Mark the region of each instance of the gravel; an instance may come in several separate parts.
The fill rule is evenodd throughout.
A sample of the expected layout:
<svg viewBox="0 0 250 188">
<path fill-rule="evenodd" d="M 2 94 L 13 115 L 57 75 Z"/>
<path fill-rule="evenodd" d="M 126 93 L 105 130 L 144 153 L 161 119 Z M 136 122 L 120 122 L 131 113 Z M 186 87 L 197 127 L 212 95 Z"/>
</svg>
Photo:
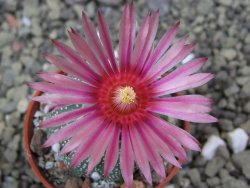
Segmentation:
<svg viewBox="0 0 250 188">
<path fill-rule="evenodd" d="M 181 20 L 180 30 L 178 34 L 178 38 L 189 32 L 191 41 L 197 41 L 197 47 L 194 52 L 195 57 L 206 56 L 210 59 L 202 70 L 214 73 L 216 78 L 206 86 L 196 89 L 196 93 L 211 96 L 214 100 L 212 113 L 219 119 L 218 123 L 206 125 L 192 125 L 192 133 L 200 142 L 203 147 L 211 135 L 215 135 L 225 141 L 224 145 L 218 147 L 210 160 L 203 158 L 199 152 L 193 152 L 189 156 L 189 160 L 170 184 L 168 188 L 196 187 L 201 188 L 213 187 L 218 188 L 249 188 L 250 176 L 250 145 L 249 139 L 243 152 L 234 154 L 227 139 L 227 134 L 238 128 L 244 129 L 250 135 L 250 23 L 250 1 L 226 0 L 158 0 L 154 1 L 140 0 L 135 1 L 138 21 L 147 13 L 147 9 L 155 10 L 160 6 L 159 36 L 175 22 Z M 27 87 L 27 83 L 38 80 L 36 73 L 43 71 L 52 71 L 56 69 L 43 59 L 43 52 L 57 53 L 48 38 L 58 39 L 69 42 L 66 31 L 70 25 L 79 29 L 82 9 L 96 22 L 95 13 L 99 8 L 104 12 L 111 30 L 112 39 L 117 45 L 118 37 L 119 20 L 121 16 L 121 11 L 125 1 L 119 0 L 98 0 L 94 1 L 86 0 L 43 1 L 37 0 L 9 0 L 0 2 L 0 25 L 1 29 L 0 36 L 0 153 L 0 187 L 7 188 L 22 187 L 38 188 L 42 187 L 35 177 L 27 162 L 23 142 L 23 124 L 26 111 L 33 91 Z M 17 21 L 17 27 L 13 27 L 6 19 L 6 13 L 11 14 Z M 45 160 L 40 160 L 40 165 L 50 167 L 55 164 L 46 164 Z M 58 151 L 58 147 L 54 146 L 54 150 Z M 86 185 L 91 185 L 86 179 Z M 195 92 L 191 89 L 190 93 Z"/>
</svg>

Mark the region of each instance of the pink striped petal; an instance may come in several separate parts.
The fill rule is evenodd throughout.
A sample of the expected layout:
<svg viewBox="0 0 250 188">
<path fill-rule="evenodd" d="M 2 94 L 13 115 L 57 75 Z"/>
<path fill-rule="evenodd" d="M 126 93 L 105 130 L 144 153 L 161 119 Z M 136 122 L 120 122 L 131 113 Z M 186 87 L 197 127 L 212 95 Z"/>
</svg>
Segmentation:
<svg viewBox="0 0 250 188">
<path fill-rule="evenodd" d="M 77 132 L 67 143 L 60 152 L 59 154 L 62 155 L 67 153 L 72 152 L 76 149 L 81 145 L 85 144 L 90 140 L 88 139 L 93 139 L 96 134 L 104 128 L 103 126 L 104 122 L 102 118 L 96 118 L 91 122 L 83 126 L 82 129 Z M 83 138 L 85 139 L 82 139 Z"/>
<path fill-rule="evenodd" d="M 171 82 L 169 81 L 174 82 L 176 80 L 180 79 L 184 77 L 192 74 L 198 71 L 207 60 L 207 58 L 198 58 L 193 60 L 188 63 L 185 64 L 179 68 L 170 73 L 166 76 L 158 81 L 157 81 L 152 85 L 156 86 L 160 85 L 164 83 Z"/>
<path fill-rule="evenodd" d="M 92 144 L 92 148 L 90 157 L 88 166 L 88 170 L 87 174 L 90 174 L 96 165 L 99 164 L 107 148 L 113 141 L 112 139 L 115 133 L 115 126 L 117 125 L 111 124 L 102 132 L 101 136 L 100 134 L 97 140 Z"/>
<path fill-rule="evenodd" d="M 156 149 L 155 148 L 155 142 L 152 142 L 151 138 L 149 141 L 148 136 L 149 136 L 147 131 L 144 128 L 144 126 L 149 126 L 144 124 L 145 125 L 137 125 L 138 131 L 138 132 L 140 135 L 140 140 L 142 141 L 144 149 L 145 149 L 147 158 L 150 163 L 154 169 L 161 177 L 165 177 L 166 175 L 164 167 L 162 158 L 161 157 L 158 153 Z"/>
<path fill-rule="evenodd" d="M 136 69 L 140 72 L 141 72 L 143 67 L 144 67 L 146 63 L 145 61 L 149 53 L 154 41 L 156 34 L 158 26 L 159 12 L 160 11 L 158 11 L 153 14 L 151 19 L 149 23 L 149 28 L 147 36 L 144 40 L 145 40 L 145 43 L 141 54 L 138 60 L 137 66 Z"/>
<path fill-rule="evenodd" d="M 60 42 L 56 40 L 52 40 L 53 43 L 62 55 L 68 59 L 72 64 L 74 64 L 75 69 L 79 70 L 81 73 L 82 77 L 84 77 L 87 81 L 90 79 L 87 79 L 86 75 L 94 79 L 98 79 L 99 77 L 99 75 L 91 69 L 85 61 L 73 50 L 68 46 L 67 45 Z"/>
<path fill-rule="evenodd" d="M 172 44 L 173 40 L 175 37 L 180 24 L 180 21 L 179 21 L 172 27 L 171 27 L 169 31 L 165 33 L 161 39 L 160 40 L 155 49 L 153 53 L 153 55 L 149 62 L 148 61 L 147 65 L 145 69 L 145 72 L 149 72 L 147 71 L 151 68 L 153 64 L 157 62 L 160 58 L 168 49 L 171 44 Z"/>
<path fill-rule="evenodd" d="M 93 93 L 82 90 L 69 89 L 62 86 L 59 86 L 55 84 L 43 82 L 36 82 L 34 83 L 29 83 L 29 86 L 34 89 L 37 90 L 49 93 L 59 94 L 63 93 L 64 95 L 79 96 L 91 96 L 95 95 Z"/>
<path fill-rule="evenodd" d="M 107 56 L 105 53 L 105 52 L 98 36 L 95 28 L 88 17 L 84 12 L 82 12 L 82 16 L 83 30 L 88 43 L 89 44 L 91 49 L 94 51 L 96 56 L 100 63 L 101 63 L 108 74 L 112 73 L 112 69 L 108 61 Z"/>
<path fill-rule="evenodd" d="M 75 134 L 85 126 L 90 123 L 91 123 L 91 121 L 95 120 L 96 116 L 96 114 L 90 114 L 92 115 L 88 115 L 77 120 L 73 123 L 62 128 L 57 132 L 50 136 L 46 142 L 45 142 L 43 146 L 46 147 L 50 146 L 61 141 L 66 140 L 71 137 L 71 136 Z"/>
<path fill-rule="evenodd" d="M 98 26 L 100 34 L 100 37 L 102 41 L 104 47 L 104 51 L 105 49 L 108 56 L 112 66 L 114 72 L 118 72 L 118 70 L 114 54 L 114 50 L 112 44 L 112 42 L 110 34 L 108 27 L 108 26 L 104 17 L 102 13 L 99 10 L 98 15 Z"/>
<path fill-rule="evenodd" d="M 85 75 L 82 74 L 84 73 L 79 70 L 76 66 L 72 66 L 72 64 L 68 62 L 68 61 L 61 57 L 52 55 L 45 54 L 45 59 L 50 62 L 57 66 L 58 68 L 66 73 L 73 75 L 87 82 L 88 84 L 97 85 L 98 82 L 93 79 L 92 79 Z"/>
<path fill-rule="evenodd" d="M 39 126 L 41 128 L 47 128 L 56 127 L 63 124 L 69 123 L 69 122 L 74 120 L 82 116 L 83 116 L 88 113 L 93 111 L 98 107 L 94 106 L 89 106 L 91 107 L 87 107 L 75 110 L 68 112 L 63 113 L 46 120 L 42 122 Z"/>
<path fill-rule="evenodd" d="M 120 24 L 119 39 L 119 53 L 120 69 L 121 71 L 125 71 L 126 67 L 126 64 L 128 60 L 127 57 L 128 48 L 129 44 L 130 26 L 130 22 L 129 24 L 130 18 L 130 10 L 129 5 L 125 5 L 123 13 Z"/>
<path fill-rule="evenodd" d="M 193 122 L 202 123 L 208 123 L 217 122 L 217 119 L 212 116 L 208 114 L 198 113 L 189 113 L 176 111 L 169 109 L 157 108 L 153 108 L 148 110 L 155 113 L 157 113 L 165 115 L 179 119 Z"/>
<path fill-rule="evenodd" d="M 48 73 L 42 72 L 44 73 L 38 73 L 38 77 L 42 78 L 42 79 L 47 81 L 64 87 L 70 89 L 80 90 L 87 91 L 94 91 L 94 87 L 86 84 L 80 81 L 76 80 L 73 79 L 68 76 L 67 76 L 60 74 L 52 73 Z"/>
<path fill-rule="evenodd" d="M 212 79 L 213 79 L 214 75 L 209 73 L 198 73 L 193 75 L 178 79 L 178 83 L 176 80 L 172 82 L 167 82 L 155 88 L 156 96 L 161 96 L 174 93 L 188 89 L 198 87 L 205 84 Z"/>
<path fill-rule="evenodd" d="M 176 139 L 184 146 L 192 150 L 199 151 L 200 151 L 199 142 L 191 135 L 187 132 L 180 128 L 165 121 L 161 119 L 155 115 L 149 114 L 148 116 L 147 123 L 153 127 L 157 129 L 161 132 L 166 132 L 164 133 L 172 136 Z"/>
<path fill-rule="evenodd" d="M 138 62 L 138 60 L 142 52 L 144 45 L 146 41 L 145 39 L 146 39 L 148 33 L 149 27 L 149 13 L 144 19 L 141 25 L 137 34 L 136 43 L 135 41 L 135 46 L 132 57 L 132 63 L 134 68 L 135 66 Z"/>
<path fill-rule="evenodd" d="M 38 97 L 33 97 L 32 100 L 37 101 L 43 103 L 50 104 L 60 104 L 67 105 L 78 104 L 95 103 L 96 101 L 96 99 L 92 97 L 84 97 L 64 95 L 56 94 L 46 94 L 48 95 L 36 96 Z"/>
<path fill-rule="evenodd" d="M 211 112 L 211 108 L 207 106 L 196 104 L 191 103 L 177 102 L 169 102 L 162 100 L 158 101 L 154 101 L 150 103 L 150 110 L 165 111 L 177 112 L 192 113 L 207 113 Z"/>
<path fill-rule="evenodd" d="M 138 132 L 140 131 L 136 127 L 140 125 L 133 125 L 129 127 L 129 131 L 132 143 L 133 150 L 135 158 L 135 160 L 142 173 L 143 173 L 146 179 L 149 184 L 152 184 L 152 179 L 151 172 L 148 160 L 148 157 L 141 139 Z"/>
<path fill-rule="evenodd" d="M 182 54 L 180 53 L 184 46 L 184 45 L 188 38 L 188 36 L 185 36 L 170 48 L 165 54 L 157 63 L 153 65 L 153 67 L 149 70 L 148 75 L 155 79 L 154 77 L 157 76 L 158 79 L 161 75 L 158 73 L 162 72 L 163 69 L 165 73 L 168 70 L 165 70 L 165 66 L 168 66 L 178 54 Z"/>
<path fill-rule="evenodd" d="M 119 125 L 115 125 L 114 130 L 115 131 L 113 137 L 112 136 L 112 141 L 108 146 L 107 150 L 106 151 L 104 167 L 104 176 L 108 176 L 111 172 L 115 166 L 117 162 L 119 153 L 119 141 L 120 131 L 120 127 L 117 126 Z"/>
<path fill-rule="evenodd" d="M 147 129 L 147 134 L 150 135 L 151 140 L 154 144 L 155 145 L 155 149 L 160 153 L 162 157 L 170 163 L 179 168 L 181 168 L 181 166 L 175 157 L 173 153 L 173 151 L 171 151 L 168 145 L 170 143 L 164 143 L 154 132 L 147 128 L 147 126 L 153 126 L 150 124 L 151 122 L 150 123 L 146 123 L 145 125 L 146 131 Z"/>
<path fill-rule="evenodd" d="M 99 138 L 99 137 L 107 127 L 110 124 L 106 122 L 104 122 L 95 133 L 80 145 L 77 150 L 76 153 L 72 159 L 71 164 L 72 167 L 75 167 L 88 157 L 91 155 L 92 149 L 92 144 L 97 141 L 99 141 L 95 138 Z"/>
<path fill-rule="evenodd" d="M 209 105 L 213 102 L 212 99 L 206 97 L 201 95 L 185 95 L 181 96 L 177 96 L 173 97 L 163 98 L 155 99 L 158 101 L 175 102 L 190 103 L 204 105 Z"/>
<path fill-rule="evenodd" d="M 89 46 L 85 40 L 85 39 L 80 36 L 77 32 L 72 29 L 69 31 L 69 35 L 71 39 L 72 43 L 75 48 L 80 54 L 84 59 L 86 59 L 93 68 L 94 69 L 100 74 L 102 75 L 104 72 L 103 67 L 102 67 L 100 62 L 97 58 L 96 55 Z"/>
<path fill-rule="evenodd" d="M 131 139 L 129 133 L 129 129 L 128 125 L 122 125 L 122 138 L 121 145 L 120 162 L 120 166 L 122 175 L 126 185 L 129 187 L 132 187 L 133 185 L 133 177 L 134 161 L 133 148 L 132 150 Z"/>
</svg>

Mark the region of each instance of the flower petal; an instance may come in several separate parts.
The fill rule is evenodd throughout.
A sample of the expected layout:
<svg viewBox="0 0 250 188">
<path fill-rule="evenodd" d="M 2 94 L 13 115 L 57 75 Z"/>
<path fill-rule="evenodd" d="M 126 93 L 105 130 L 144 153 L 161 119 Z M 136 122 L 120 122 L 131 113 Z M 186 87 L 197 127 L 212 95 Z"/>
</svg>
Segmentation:
<svg viewBox="0 0 250 188">
<path fill-rule="evenodd" d="M 143 173 L 146 179 L 149 184 L 152 184 L 152 179 L 151 172 L 148 160 L 148 157 L 143 144 L 140 136 L 138 132 L 140 131 L 136 127 L 140 125 L 131 125 L 130 127 L 129 125 L 129 130 L 132 143 L 133 150 L 135 158 L 135 160 L 142 173 Z"/>
<path fill-rule="evenodd" d="M 118 159 L 119 151 L 119 143 L 120 129 L 119 125 L 115 125 L 114 128 L 114 134 L 112 138 L 112 142 L 108 145 L 108 147 L 106 151 L 104 167 L 104 176 L 108 176 L 116 164 Z"/>
<path fill-rule="evenodd" d="M 55 116 L 42 122 L 39 126 L 41 128 L 49 128 L 58 126 L 64 124 L 69 123 L 69 122 L 74 120 L 80 117 L 85 115 L 86 114 L 95 110 L 96 108 L 96 106 L 89 106 L 91 107 L 87 107 L 75 110 L 68 112 L 63 113 Z"/>
<path fill-rule="evenodd" d="M 120 162 L 120 166 L 122 175 L 126 185 L 129 187 L 132 187 L 133 183 L 133 177 L 134 161 L 133 148 L 132 150 L 131 139 L 129 133 L 129 129 L 128 125 L 122 125 L 122 138 L 121 145 Z"/>
<path fill-rule="evenodd" d="M 112 66 L 114 72 L 118 72 L 118 70 L 114 54 L 114 50 L 112 44 L 112 42 L 110 34 L 108 27 L 108 26 L 104 17 L 102 13 L 99 10 L 98 15 L 98 26 L 100 34 L 100 38 L 101 38 L 103 46 L 104 46 L 104 51 L 105 49 L 108 56 Z"/>
</svg>

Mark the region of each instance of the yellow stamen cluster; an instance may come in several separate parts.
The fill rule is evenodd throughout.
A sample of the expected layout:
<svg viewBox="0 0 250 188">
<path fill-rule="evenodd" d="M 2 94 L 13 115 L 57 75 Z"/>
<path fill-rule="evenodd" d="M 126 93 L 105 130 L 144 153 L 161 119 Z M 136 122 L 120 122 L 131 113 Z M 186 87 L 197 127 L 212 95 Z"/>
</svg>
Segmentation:
<svg viewBox="0 0 250 188">
<path fill-rule="evenodd" d="M 126 87 L 121 87 L 123 88 L 119 89 L 119 98 L 120 98 L 122 103 L 126 104 L 130 104 L 134 102 L 135 102 L 136 94 L 134 90 L 131 86 L 124 86 Z"/>
</svg>

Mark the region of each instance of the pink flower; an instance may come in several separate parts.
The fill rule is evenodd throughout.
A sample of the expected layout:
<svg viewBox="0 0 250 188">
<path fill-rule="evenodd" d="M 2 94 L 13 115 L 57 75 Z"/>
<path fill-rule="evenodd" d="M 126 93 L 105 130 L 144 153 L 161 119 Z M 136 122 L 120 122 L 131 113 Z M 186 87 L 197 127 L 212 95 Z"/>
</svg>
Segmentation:
<svg viewBox="0 0 250 188">
<path fill-rule="evenodd" d="M 45 147 L 70 138 L 69 142 L 63 147 L 60 154 L 76 151 L 72 161 L 72 167 L 76 166 L 85 159 L 89 158 L 88 172 L 90 173 L 101 160 L 103 156 L 105 161 L 104 172 L 106 176 L 111 172 L 118 160 L 120 160 L 120 167 L 125 183 L 131 187 L 133 180 L 134 161 L 150 184 L 152 182 L 150 164 L 159 176 L 165 177 L 164 160 L 176 166 L 181 167 L 176 158 L 187 160 L 187 156 L 183 147 L 198 151 L 200 150 L 198 141 L 187 132 L 161 119 L 160 114 L 183 120 L 202 123 L 214 122 L 218 120 L 207 113 L 211 111 L 210 105 L 212 100 L 200 95 L 171 96 L 171 94 L 203 85 L 214 77 L 209 73 L 196 73 L 208 59 L 206 58 L 194 59 L 178 68 L 174 68 L 194 49 L 195 44 L 186 44 L 187 37 L 184 37 L 174 44 L 172 44 L 180 23 L 178 22 L 166 32 L 155 47 L 153 43 L 157 30 L 159 13 L 148 14 L 141 23 L 137 36 L 135 32 L 135 15 L 133 3 L 125 6 L 124 12 L 121 19 L 120 29 L 119 58 L 115 58 L 110 34 L 105 20 L 101 12 L 98 13 L 98 33 L 88 17 L 83 12 L 83 19 L 84 37 L 72 29 L 68 31 L 75 50 L 55 40 L 52 41 L 62 56 L 46 55 L 44 57 L 68 75 L 64 75 L 53 73 L 40 73 L 39 77 L 49 82 L 31 83 L 32 88 L 43 91 L 45 95 L 34 97 L 33 100 L 63 106 L 74 104 L 84 104 L 85 107 L 59 115 L 43 122 L 40 127 L 45 128 L 54 127 L 69 123 L 46 140 Z"/>
</svg>

